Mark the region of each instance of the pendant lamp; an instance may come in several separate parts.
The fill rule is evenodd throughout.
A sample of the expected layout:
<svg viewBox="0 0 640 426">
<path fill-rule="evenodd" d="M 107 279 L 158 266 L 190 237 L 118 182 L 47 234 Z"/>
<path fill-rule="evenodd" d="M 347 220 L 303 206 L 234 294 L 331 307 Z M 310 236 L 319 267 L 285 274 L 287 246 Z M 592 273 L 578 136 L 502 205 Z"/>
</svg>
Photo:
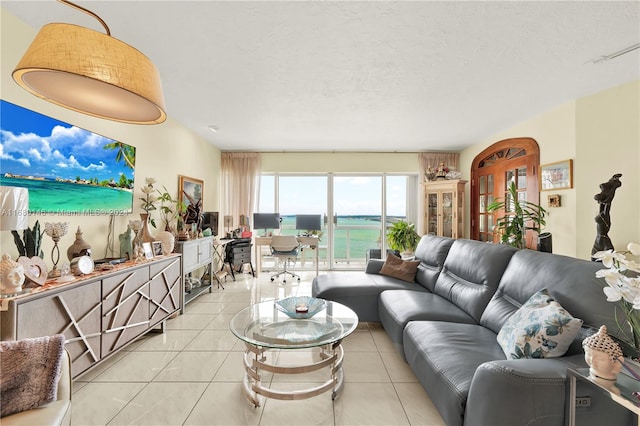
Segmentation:
<svg viewBox="0 0 640 426">
<path fill-rule="evenodd" d="M 106 30 L 106 34 L 75 25 L 59 23 L 48 24 L 42 27 L 13 72 L 13 79 L 22 87 L 33 94 L 52 103 L 89 115 L 110 120 L 135 124 L 159 124 L 166 120 L 165 106 L 159 74 L 154 64 L 143 54 L 131 46 L 111 36 L 106 23 L 94 13 L 67 0 L 57 0 L 67 5 L 87 13 L 99 21 Z"/>
</svg>

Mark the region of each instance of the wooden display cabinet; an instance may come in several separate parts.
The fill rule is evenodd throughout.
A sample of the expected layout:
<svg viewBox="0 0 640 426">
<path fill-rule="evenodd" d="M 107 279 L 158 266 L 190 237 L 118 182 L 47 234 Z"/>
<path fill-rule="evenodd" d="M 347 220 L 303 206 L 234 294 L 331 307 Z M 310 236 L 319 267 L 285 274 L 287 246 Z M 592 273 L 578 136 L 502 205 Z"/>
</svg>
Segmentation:
<svg viewBox="0 0 640 426">
<path fill-rule="evenodd" d="M 422 234 L 430 234 L 452 238 L 460 238 L 464 237 L 464 192 L 467 181 L 458 179 L 456 180 L 437 180 L 424 183 L 424 198 L 423 203 L 424 213 Z"/>
</svg>

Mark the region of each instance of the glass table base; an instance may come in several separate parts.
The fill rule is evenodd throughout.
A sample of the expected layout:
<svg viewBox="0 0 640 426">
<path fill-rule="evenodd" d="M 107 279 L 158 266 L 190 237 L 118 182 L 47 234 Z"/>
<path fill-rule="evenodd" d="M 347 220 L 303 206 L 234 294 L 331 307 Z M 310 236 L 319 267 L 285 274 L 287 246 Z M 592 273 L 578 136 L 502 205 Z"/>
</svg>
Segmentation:
<svg viewBox="0 0 640 426">
<path fill-rule="evenodd" d="M 331 345 L 325 345 L 320 348 L 320 361 L 310 364 L 291 366 L 282 366 L 267 362 L 266 351 L 270 349 L 245 343 L 246 347 L 244 358 L 245 375 L 243 382 L 243 392 L 249 401 L 256 407 L 261 406 L 264 398 L 268 398 L 284 400 L 298 400 L 310 398 L 332 390 L 332 400 L 336 399 L 342 391 L 344 383 L 344 374 L 342 368 L 344 353 L 339 341 Z M 261 372 L 270 372 L 276 374 L 298 374 L 311 372 L 325 368 L 329 371 L 329 379 L 320 385 L 309 388 L 292 391 L 285 391 L 264 387 L 261 382 Z"/>
</svg>

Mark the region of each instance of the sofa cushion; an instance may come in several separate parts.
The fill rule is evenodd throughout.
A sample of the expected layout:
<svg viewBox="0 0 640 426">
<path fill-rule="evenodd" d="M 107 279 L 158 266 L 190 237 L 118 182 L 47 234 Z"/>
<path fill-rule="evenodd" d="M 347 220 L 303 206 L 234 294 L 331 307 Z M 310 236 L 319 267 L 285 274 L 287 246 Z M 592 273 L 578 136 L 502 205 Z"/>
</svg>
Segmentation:
<svg viewBox="0 0 640 426">
<path fill-rule="evenodd" d="M 345 305 L 354 310 L 361 322 L 379 322 L 378 307 L 378 296 L 382 291 L 396 289 L 413 289 L 417 291 L 427 291 L 423 287 L 383 275 L 369 274 L 354 271 L 350 272 L 331 272 L 314 278 L 312 284 L 312 296 L 334 301 Z"/>
<path fill-rule="evenodd" d="M 404 327 L 411 321 L 419 320 L 444 321 L 475 324 L 474 319 L 447 300 L 436 294 L 409 290 L 382 291 L 378 300 L 378 311 L 381 323 L 396 349 L 404 358 L 404 353 L 402 341 Z"/>
<path fill-rule="evenodd" d="M 620 330 L 616 323 L 616 312 L 618 316 L 618 322 L 624 323 L 620 310 L 616 310 L 616 304 L 607 302 L 602 292 L 603 283 L 595 277 L 595 272 L 603 267 L 599 263 L 565 256 L 528 250 L 519 250 L 512 258 L 502 278 L 498 288 L 481 317 L 480 324 L 498 333 L 509 317 L 536 292 L 547 287 L 556 301 L 575 317 L 583 320 L 584 324 L 597 330 L 603 323 L 609 329 L 609 333 L 620 338 Z M 578 335 L 566 354 L 582 354 L 581 340 L 584 336 Z"/>
<path fill-rule="evenodd" d="M 507 357 L 515 359 L 526 358 L 552 358 L 562 356 L 580 330 L 582 324 L 582 320 L 574 318 L 552 297 L 547 289 L 542 289 L 536 293 L 519 309 L 507 320 L 497 336 L 497 340 Z"/>
<path fill-rule="evenodd" d="M 417 271 L 415 281 L 433 293 L 435 286 L 438 277 L 444 265 L 445 260 L 452 245 L 455 240 L 454 239 L 427 234 L 422 237 L 415 251 L 415 258 L 421 261 Z"/>
<path fill-rule="evenodd" d="M 454 241 L 446 258 L 443 269 L 439 275 L 433 292 L 445 298 L 463 310 L 478 322 L 485 308 L 495 292 L 506 267 L 513 254 L 517 251 L 514 247 L 498 244 L 488 244 L 484 242 L 458 239 Z"/>
<path fill-rule="evenodd" d="M 380 271 L 380 274 L 388 276 L 409 282 L 415 282 L 415 278 L 418 265 L 420 264 L 420 260 L 414 261 L 404 260 L 396 256 L 392 253 L 388 253 L 385 262 Z"/>
<path fill-rule="evenodd" d="M 506 358 L 496 340 L 496 334 L 480 325 L 427 321 L 411 321 L 405 326 L 403 340 L 406 359 L 418 379 L 427 392 L 446 424 L 450 426 L 458 426 L 462 425 L 468 395 L 474 374 L 477 368 L 483 363 Z M 481 419 L 475 419 L 481 423 Z"/>
</svg>

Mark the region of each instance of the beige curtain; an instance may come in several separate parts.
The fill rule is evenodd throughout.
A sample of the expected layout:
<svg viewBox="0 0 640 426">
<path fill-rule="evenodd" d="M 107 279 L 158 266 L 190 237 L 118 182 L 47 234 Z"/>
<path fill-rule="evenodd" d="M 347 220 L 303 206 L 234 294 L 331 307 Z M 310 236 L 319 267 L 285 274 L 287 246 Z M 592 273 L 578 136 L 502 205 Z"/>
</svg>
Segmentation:
<svg viewBox="0 0 640 426">
<path fill-rule="evenodd" d="M 422 173 L 424 173 L 428 167 L 437 168 L 440 162 L 444 162 L 447 167 L 451 170 L 459 171 L 459 153 L 441 152 L 423 152 L 419 154 L 419 161 Z"/>
<path fill-rule="evenodd" d="M 227 228 L 236 229 L 247 224 L 241 222 L 241 216 L 245 217 L 249 217 L 254 210 L 256 189 L 259 183 L 259 179 L 261 168 L 261 158 L 259 153 L 239 152 L 224 152 L 221 156 L 222 194 L 222 203 L 221 210 L 222 214 L 219 220 L 223 233 L 227 232 Z M 229 224 L 228 218 L 230 218 L 233 224 Z"/>
</svg>

